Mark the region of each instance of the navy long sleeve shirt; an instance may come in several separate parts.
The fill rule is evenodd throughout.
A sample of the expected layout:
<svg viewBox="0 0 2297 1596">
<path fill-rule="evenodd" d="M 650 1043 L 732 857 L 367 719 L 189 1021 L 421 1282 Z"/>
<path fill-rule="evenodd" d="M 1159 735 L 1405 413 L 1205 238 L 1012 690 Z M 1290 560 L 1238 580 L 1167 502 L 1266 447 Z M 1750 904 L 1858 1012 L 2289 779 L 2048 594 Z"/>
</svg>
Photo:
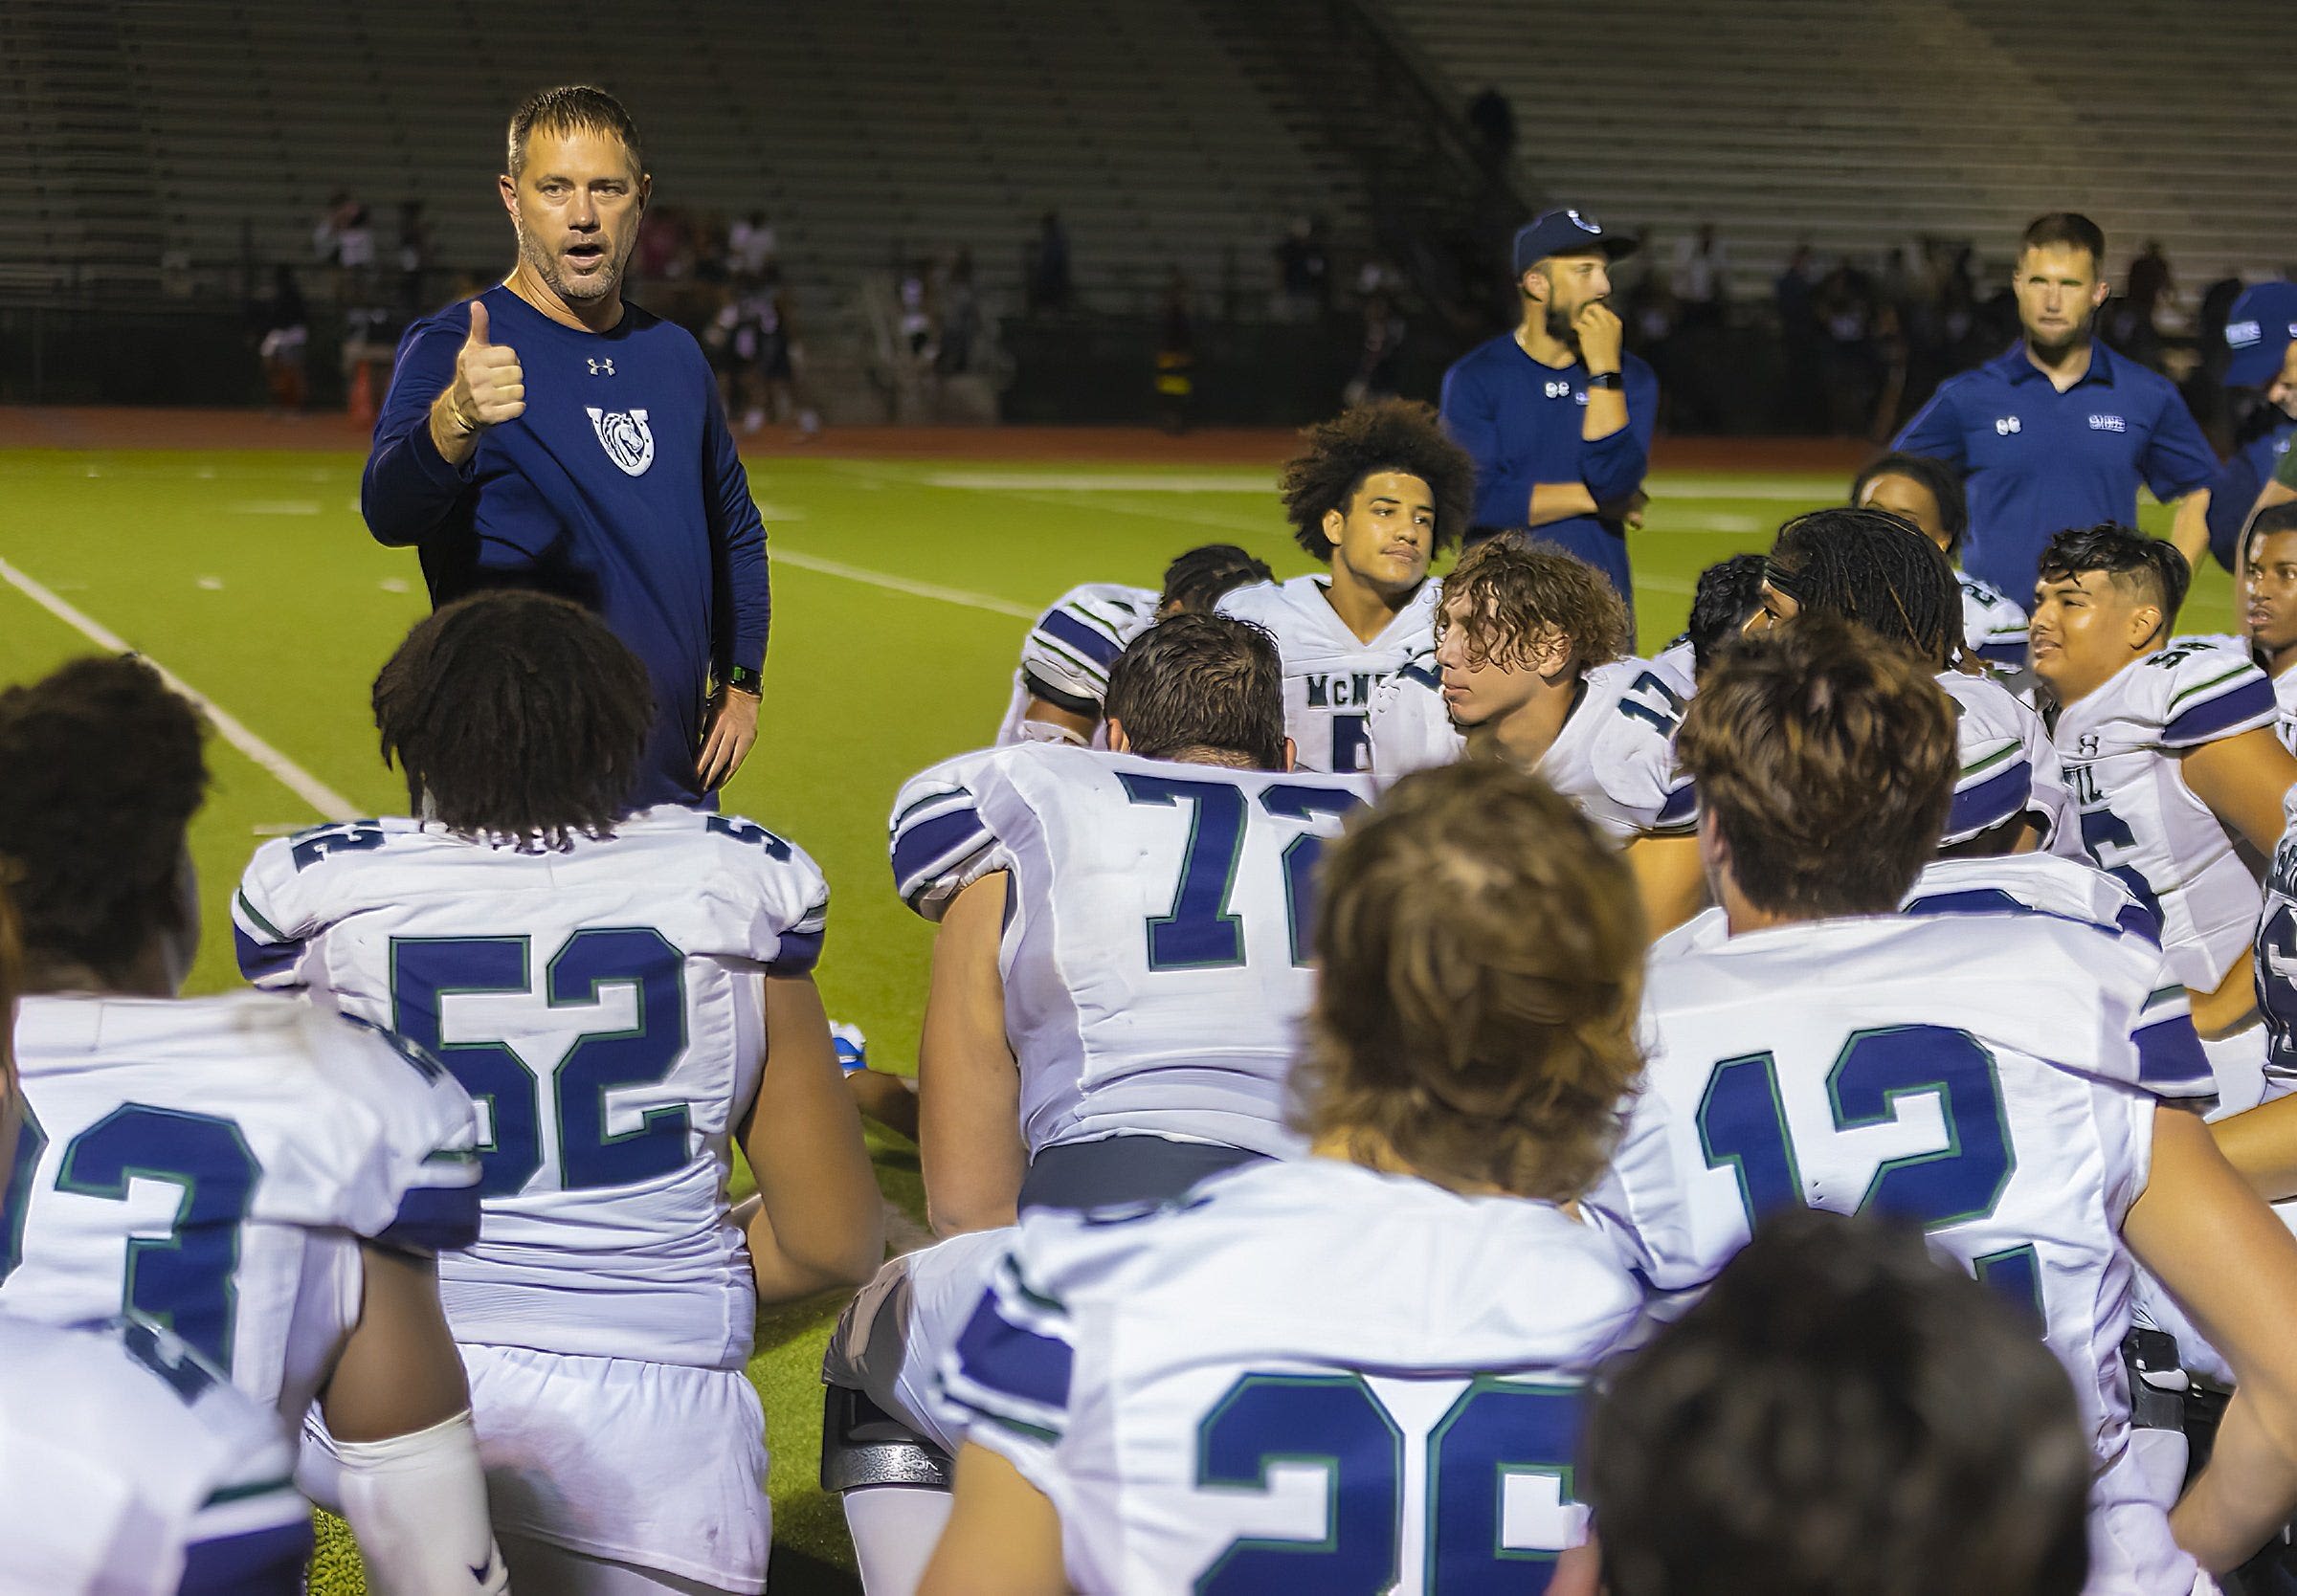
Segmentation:
<svg viewBox="0 0 2297 1596">
<path fill-rule="evenodd" d="M 2041 553 L 2057 531 L 2108 521 L 2134 525 L 2140 480 L 2164 503 L 2210 486 L 2219 464 L 2177 390 L 2168 379 L 2093 341 L 2089 371 L 2062 394 L 2028 357 L 2022 343 L 1970 371 L 1949 378 L 1899 435 L 1893 449 L 1946 460 L 1966 473 L 1971 525 L 1962 557 L 1965 568 L 2023 605 L 2030 601 Z"/>
<path fill-rule="evenodd" d="M 619 324 L 603 334 L 563 326 L 500 285 L 484 292 L 492 342 L 515 349 L 525 380 L 525 413 L 481 432 L 475 455 L 458 470 L 441 456 L 428 434 L 429 409 L 454 379 L 456 357 L 469 331 L 468 301 L 414 323 L 403 338 L 363 479 L 362 513 L 379 543 L 416 546 L 435 607 L 488 586 L 519 586 L 558 593 L 594 610 L 648 667 L 657 711 L 637 804 L 704 801 L 694 765 L 706 726 L 708 683 L 733 666 L 763 667 L 770 603 L 764 531 L 704 355 L 687 332 L 627 302 Z"/>
<path fill-rule="evenodd" d="M 1533 487 L 1540 483 L 1582 483 L 1599 504 L 1639 489 L 1647 472 L 1660 389 L 1649 365 L 1631 353 L 1622 358 L 1628 426 L 1594 443 L 1581 437 L 1590 373 L 1582 361 L 1555 369 L 1531 359 L 1510 331 L 1479 344 L 1452 366 L 1442 381 L 1440 412 L 1447 432 L 1474 458 L 1477 487 L 1473 523 L 1479 530 L 1524 528 Z M 1633 599 L 1624 525 L 1588 515 L 1568 518 L 1529 529 L 1533 537 L 1559 544 L 1605 571 L 1623 597 Z"/>
<path fill-rule="evenodd" d="M 2258 496 L 2272 478 L 2281 460 L 2291 452 L 2292 439 L 2297 437 L 2297 421 L 2285 421 L 2249 443 L 2225 463 L 2210 486 L 2211 499 L 2207 514 L 2211 553 L 2228 571 L 2234 567 L 2240 530 L 2246 522 Z"/>
</svg>

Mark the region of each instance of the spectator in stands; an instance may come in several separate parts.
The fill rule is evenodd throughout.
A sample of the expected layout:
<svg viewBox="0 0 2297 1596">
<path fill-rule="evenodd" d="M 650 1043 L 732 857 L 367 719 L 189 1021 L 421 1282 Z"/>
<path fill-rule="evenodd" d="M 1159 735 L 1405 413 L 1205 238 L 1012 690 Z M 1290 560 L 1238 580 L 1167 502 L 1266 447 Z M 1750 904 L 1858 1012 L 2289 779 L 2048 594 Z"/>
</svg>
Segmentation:
<svg viewBox="0 0 2297 1596">
<path fill-rule="evenodd" d="M 753 210 L 745 218 L 734 223 L 727 233 L 731 268 L 738 275 L 760 279 L 778 257 L 778 242 L 776 233 L 763 210 Z"/>
<path fill-rule="evenodd" d="M 1177 435 L 1188 428 L 1193 394 L 1195 357 L 1188 278 L 1182 269 L 1175 264 L 1170 269 L 1160 303 L 1158 345 L 1155 356 L 1154 388 L 1160 424 L 1166 432 Z"/>
<path fill-rule="evenodd" d="M 1466 112 L 1466 120 L 1479 140 L 1481 157 L 1493 168 L 1504 166 L 1511 156 L 1517 137 L 1516 120 L 1510 99 L 1495 86 L 1487 86 L 1471 100 Z"/>
<path fill-rule="evenodd" d="M 1400 359 L 1407 324 L 1385 292 L 1372 292 L 1362 300 L 1362 326 L 1357 367 L 1344 389 L 1344 404 L 1350 406 L 1399 396 Z"/>
<path fill-rule="evenodd" d="M 1822 339 L 1821 383 L 1827 430 L 1837 435 L 1864 437 L 1882 384 L 1873 338 L 1874 306 L 1869 277 L 1845 255 L 1819 284 L 1815 299 L 1815 310 Z"/>
<path fill-rule="evenodd" d="M 939 368 L 944 375 L 959 375 L 972 371 L 985 324 L 970 249 L 959 249 L 945 278 Z"/>
<path fill-rule="evenodd" d="M 2088 1444 L 2064 1370 L 1998 1293 L 1931 1259 L 1918 1232 L 1881 1221 L 1793 1208 L 1767 1221 L 1701 1301 L 1617 1371 L 1591 1419 L 1584 1479 L 1601 1544 L 1602 1585 L 1615 1596 L 1955 1592 L 1962 1596 L 2078 1596 L 2087 1575 Z M 1556 1595 L 1592 1596 L 1592 1585 L 1557 1583 Z"/>
<path fill-rule="evenodd" d="M 1606 302 L 1611 293 L 1610 265 L 1639 248 L 1639 241 L 1608 233 L 1582 211 L 1554 209 L 1517 232 L 1511 252 L 1521 320 L 1518 326 L 1479 345 L 1453 365 L 1443 377 L 1441 410 L 1445 429 L 1475 461 L 1477 487 L 1469 543 L 1518 528 L 1595 564 L 1632 605 L 1626 533 L 1641 524 L 1642 486 L 1659 402 L 1659 385 L 1648 364 L 1622 349 L 1622 322 Z"/>
<path fill-rule="evenodd" d="M 293 268 L 281 263 L 276 267 L 272 299 L 261 308 L 261 338 L 258 351 L 272 406 L 279 410 L 291 413 L 301 411 L 307 396 L 305 361 L 308 338 L 308 312 Z"/>
<path fill-rule="evenodd" d="M 1321 222 L 1316 218 L 1303 214 L 1294 218 L 1286 234 L 1274 249 L 1278 293 L 1271 310 L 1279 321 L 1303 321 L 1321 316 L 1328 301 L 1329 260 L 1322 235 Z"/>
<path fill-rule="evenodd" d="M 1821 349 L 1817 312 L 1818 280 L 1812 246 L 1807 241 L 1798 243 L 1773 285 L 1773 306 L 1779 328 L 1785 394 L 1785 421 L 1797 430 L 1821 430 L 1824 415 L 1820 381 Z"/>
<path fill-rule="evenodd" d="M 2173 541 L 2191 565 L 2208 548 L 2209 486 L 2219 463 L 2176 390 L 2166 379 L 2109 350 L 2092 335 L 2094 320 L 2109 290 L 2102 273 L 2106 240 L 2095 223 L 2078 213 L 2053 212 L 2036 219 L 2023 235 L 2012 284 L 2022 335 L 2005 353 L 1946 383 L 1894 441 L 1893 449 L 1946 460 L 1966 472 L 1973 521 L 1965 565 L 1974 575 L 2013 597 L 2032 591 L 2041 551 L 2057 530 L 2107 521 L 2134 525 L 2140 479 L 2164 502 L 2179 500 Z"/>
<path fill-rule="evenodd" d="M 411 318 L 428 307 L 423 286 L 434 262 L 433 233 L 424 213 L 424 202 L 417 197 L 401 201 L 398 216 L 398 241 L 396 258 L 399 281 L 399 310 Z"/>
<path fill-rule="evenodd" d="M 1679 240 L 1675 251 L 1671 281 L 1672 292 L 1682 305 L 1682 323 L 1686 330 L 1715 326 L 1723 320 L 1728 294 L 1728 254 L 1717 238 L 1715 224 L 1704 221 L 1695 235 Z"/>
<path fill-rule="evenodd" d="M 1072 269 L 1069 241 L 1058 211 L 1048 211 L 1040 217 L 1039 232 L 1034 243 L 1028 275 L 1028 308 L 1032 311 L 1066 312 L 1073 301 Z"/>
<path fill-rule="evenodd" d="M 743 763 L 755 738 L 770 605 L 763 526 L 702 351 L 684 330 L 625 301 L 622 284 L 651 185 L 636 125 L 619 101 L 596 87 L 538 90 L 512 116 L 501 190 L 516 240 L 516 265 L 503 282 L 409 329 L 363 477 L 362 509 L 371 533 L 389 546 L 417 545 L 435 608 L 485 587 L 526 587 L 571 598 L 595 610 L 648 667 L 656 714 L 636 807 L 676 802 L 714 805 L 714 792 Z"/>
<path fill-rule="evenodd" d="M 2233 301 L 2223 333 L 2229 356 L 2222 379 L 2236 414 L 2240 447 L 2211 483 L 2208 515 L 2211 552 L 2226 568 L 2235 568 L 2239 535 L 2261 493 L 2297 436 L 2297 284 L 2278 279 L 2251 286 Z"/>
</svg>

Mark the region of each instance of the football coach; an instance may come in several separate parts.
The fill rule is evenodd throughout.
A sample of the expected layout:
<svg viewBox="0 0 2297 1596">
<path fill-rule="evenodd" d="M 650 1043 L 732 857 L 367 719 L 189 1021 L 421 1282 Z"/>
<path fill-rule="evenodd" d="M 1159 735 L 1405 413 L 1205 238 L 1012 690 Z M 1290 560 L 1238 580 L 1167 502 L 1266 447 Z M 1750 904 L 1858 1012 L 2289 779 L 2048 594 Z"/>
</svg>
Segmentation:
<svg viewBox="0 0 2297 1596">
<path fill-rule="evenodd" d="M 651 187 L 636 128 L 621 104 L 601 89 L 575 85 L 536 92 L 512 116 L 501 196 L 516 236 L 518 262 L 504 282 L 412 326 L 403 340 L 363 478 L 362 511 L 372 535 L 388 546 L 416 545 L 435 608 L 486 586 L 518 586 L 561 594 L 594 610 L 647 665 L 657 716 L 636 803 L 702 802 L 738 768 L 755 738 L 770 606 L 764 529 L 725 419 L 709 363 L 690 334 L 622 299 L 620 288 Z"/>
<path fill-rule="evenodd" d="M 1644 361 L 1623 352 L 1621 321 L 1609 307 L 1610 265 L 1638 249 L 1638 240 L 1612 234 L 1579 210 L 1554 210 L 1541 214 L 1515 233 L 1511 257 L 1521 310 L 1520 324 L 1467 352 L 1443 376 L 1440 411 L 1445 429 L 1476 463 L 1476 500 L 1467 542 L 1524 528 L 1604 570 L 1623 599 L 1633 599 L 1625 532 L 1640 523 L 1644 479 L 1659 401 L 1658 380 Z"/>
<path fill-rule="evenodd" d="M 1946 460 L 1965 473 L 1971 521 L 1963 557 L 1965 569 L 2020 602 L 2034 590 L 2040 554 L 2057 531 L 2108 521 L 2135 525 L 2137 487 L 2142 478 L 2160 501 L 2178 503 L 2172 541 L 2196 569 L 2208 547 L 2209 488 L 2219 463 L 2171 381 L 2108 348 L 2093 336 L 2094 317 L 2109 292 L 2104 276 L 2105 237 L 2095 223 L 2078 213 L 2057 212 L 2037 218 L 2023 233 L 2012 281 L 2022 336 L 2007 352 L 1945 383 L 1893 441 L 1892 450 Z"/>
</svg>

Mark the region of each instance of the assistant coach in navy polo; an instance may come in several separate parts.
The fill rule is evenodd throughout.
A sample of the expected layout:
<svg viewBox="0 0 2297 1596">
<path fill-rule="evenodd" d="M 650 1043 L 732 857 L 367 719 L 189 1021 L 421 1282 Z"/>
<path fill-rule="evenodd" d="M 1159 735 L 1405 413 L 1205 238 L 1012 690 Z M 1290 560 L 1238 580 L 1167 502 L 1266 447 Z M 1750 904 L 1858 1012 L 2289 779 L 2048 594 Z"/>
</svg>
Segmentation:
<svg viewBox="0 0 2297 1596">
<path fill-rule="evenodd" d="M 1894 450 L 1940 458 L 1965 471 L 1971 521 L 1962 557 L 1965 569 L 2022 602 L 2033 592 L 2040 554 L 2057 531 L 2109 521 L 2135 525 L 2137 490 L 2141 479 L 2162 502 L 2178 502 L 2173 542 L 2197 568 L 2208 545 L 2208 490 L 2219 462 L 2176 389 L 2166 378 L 2107 348 L 2093 334 L 2094 316 L 2109 291 L 2103 276 L 2105 239 L 2095 224 L 2078 213 L 2050 213 L 2028 226 L 2013 277 L 2022 337 L 2005 354 L 1947 381 L 1893 442 Z"/>
<path fill-rule="evenodd" d="M 1608 305 L 1611 263 L 1636 250 L 1638 241 L 1609 233 L 1579 210 L 1554 210 L 1537 217 L 1514 235 L 1512 259 L 1522 313 L 1519 326 L 1472 349 L 1445 373 L 1440 409 L 1445 429 L 1476 462 L 1477 489 L 1470 541 L 1527 527 L 1534 538 L 1557 544 L 1604 570 L 1624 599 L 1633 598 L 1625 533 L 1641 522 L 1643 480 L 1660 396 L 1656 377 L 1644 361 L 1622 352 L 1620 321 Z"/>
<path fill-rule="evenodd" d="M 554 591 L 594 610 L 647 666 L 655 694 L 655 721 L 636 803 L 703 802 L 739 765 L 754 741 L 770 608 L 764 534 L 706 359 L 690 334 L 621 299 L 621 282 L 650 189 L 636 129 L 618 101 L 593 87 L 542 90 L 513 115 L 501 193 L 517 236 L 518 263 L 504 283 L 414 324 L 403 339 L 363 480 L 362 512 L 378 542 L 416 546 L 435 607 L 489 585 Z"/>
</svg>

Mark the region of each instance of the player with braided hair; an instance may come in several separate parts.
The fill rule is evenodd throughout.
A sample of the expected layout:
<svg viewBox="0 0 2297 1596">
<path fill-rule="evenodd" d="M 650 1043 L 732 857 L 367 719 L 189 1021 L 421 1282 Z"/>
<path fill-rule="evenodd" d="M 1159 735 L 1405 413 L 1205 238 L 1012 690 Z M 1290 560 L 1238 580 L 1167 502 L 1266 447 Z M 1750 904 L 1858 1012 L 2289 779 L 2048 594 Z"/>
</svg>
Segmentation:
<svg viewBox="0 0 2297 1596">
<path fill-rule="evenodd" d="M 1635 1286 L 1608 1247 L 1566 1210 L 1608 1162 L 1620 1098 L 1640 1074 L 1634 1030 L 1644 934 L 1624 863 L 1585 818 L 1537 778 L 1499 762 L 1474 761 L 1408 775 L 1326 855 L 1313 940 L 1319 981 L 1296 1089 L 1296 1120 L 1313 1141 L 1309 1158 L 1263 1164 L 1205 1182 L 1183 1202 L 1132 1215 L 1028 1213 L 942 1369 L 943 1400 L 968 1419 L 950 1520 L 921 1588 L 933 1595 L 1381 1589 L 1411 1593 L 1505 1587 L 1583 1559 L 1584 1510 L 1567 1488 L 1546 1512 L 1511 1510 L 1515 1477 L 1572 1478 L 1585 1381 L 1634 1319 Z M 1267 1489 L 1272 1459 L 1332 1456 L 1330 1487 L 1294 1495 Z"/>
<path fill-rule="evenodd" d="M 1883 510 L 1909 522 L 1939 546 L 1951 562 L 1958 562 L 1968 524 L 1967 501 L 1960 473 L 1947 462 L 1917 454 L 1890 454 L 1872 462 L 1854 479 L 1849 499 L 1857 507 Z M 2021 606 L 1988 583 L 1958 568 L 1955 573 L 1962 600 L 1965 650 L 1991 663 L 2011 667 L 2023 665 L 2026 645 L 2026 615 Z"/>
<path fill-rule="evenodd" d="M 1432 408 L 1392 399 L 1355 408 L 1305 432 L 1305 449 L 1285 465 L 1281 484 L 1287 515 L 1303 551 L 1328 565 L 1328 572 L 1238 588 L 1219 600 L 1218 611 L 1259 624 L 1276 637 L 1283 660 L 1286 724 L 1303 768 L 1350 774 L 1370 767 L 1369 712 L 1374 687 L 1431 646 L 1438 586 L 1428 578 L 1433 555 L 1460 540 L 1469 521 L 1475 486 L 1473 462 L 1442 431 Z"/>
<path fill-rule="evenodd" d="M 383 1589 L 501 1590 L 505 1577 L 491 1531 L 464 1377 L 441 1314 L 435 1259 L 477 1235 L 479 1173 L 472 1102 L 433 1058 L 371 1026 L 256 993 L 179 999 L 198 939 L 195 887 L 185 832 L 208 785 L 198 713 L 140 660 L 84 658 L 0 696 L 0 854 L 22 920 L 26 960 L 15 1042 L 27 1112 L 6 1224 L 15 1233 L 0 1310 L 58 1325 L 140 1314 L 162 1322 L 293 1429 L 316 1407 L 341 1443 L 336 1495 Z M 137 1188 L 172 1185 L 182 1201 L 157 1242 Z M 278 845 L 315 861 L 346 832 L 328 827 Z"/>
</svg>

